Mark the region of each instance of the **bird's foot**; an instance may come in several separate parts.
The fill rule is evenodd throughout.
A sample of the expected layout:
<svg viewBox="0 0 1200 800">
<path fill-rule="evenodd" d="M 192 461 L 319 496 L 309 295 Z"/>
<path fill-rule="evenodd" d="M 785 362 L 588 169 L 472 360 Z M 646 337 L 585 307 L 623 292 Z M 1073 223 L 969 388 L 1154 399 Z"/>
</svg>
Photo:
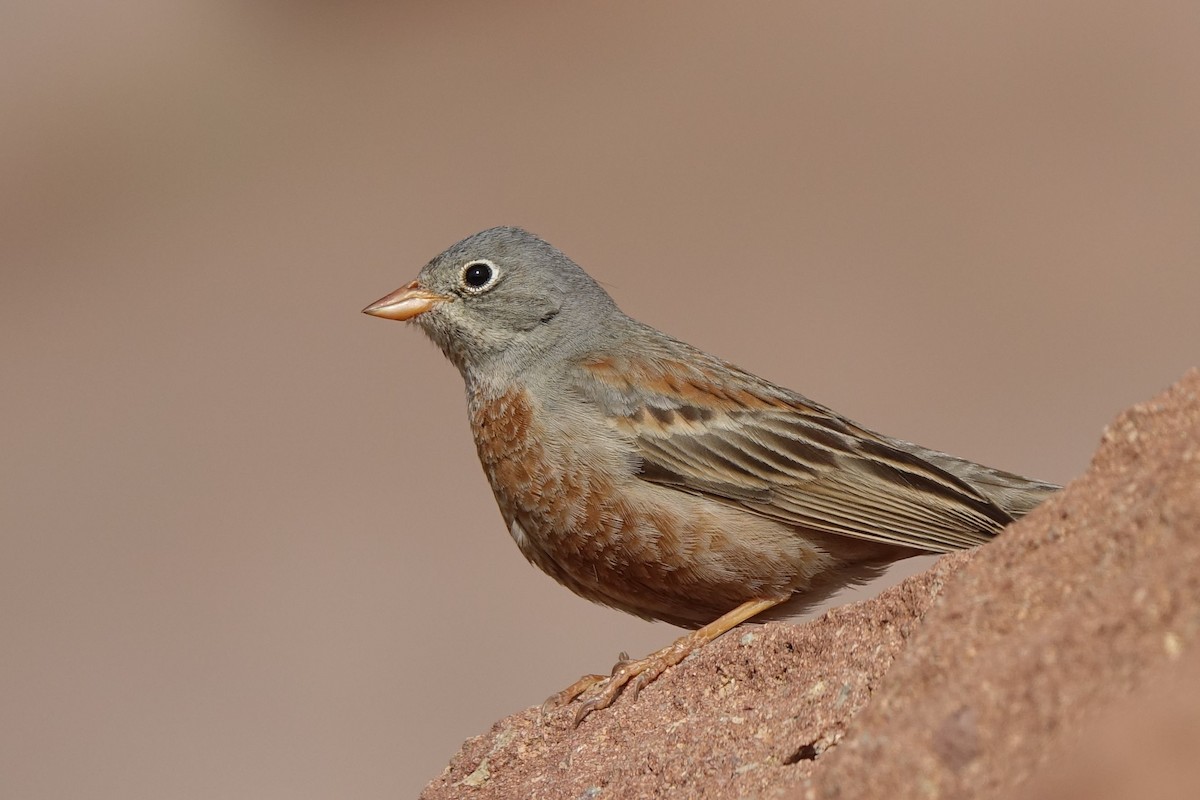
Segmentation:
<svg viewBox="0 0 1200 800">
<path fill-rule="evenodd" d="M 547 699 L 541 708 L 543 712 L 563 707 L 578 699 L 581 703 L 573 716 L 576 728 L 591 712 L 609 707 L 623 691 L 631 692 L 634 700 L 642 689 L 661 675 L 666 669 L 679 663 L 696 650 L 742 622 L 776 605 L 786 598 L 772 598 L 748 601 L 709 624 L 679 638 L 671 644 L 642 659 L 632 660 L 623 652 L 609 676 L 588 675 Z"/>
<path fill-rule="evenodd" d="M 635 702 L 641 690 L 660 676 L 666 669 L 677 664 L 708 641 L 692 632 L 678 639 L 671 644 L 641 659 L 631 660 L 625 653 L 614 667 L 610 676 L 588 687 L 579 697 L 580 702 L 575 711 L 573 723 L 576 727 L 591 713 L 608 707 L 623 693 L 630 694 L 631 702 Z"/>
<path fill-rule="evenodd" d="M 669 667 L 677 664 L 709 639 L 697 636 L 697 631 L 681 637 L 672 644 L 653 653 L 645 658 L 634 660 L 625 653 L 621 654 L 610 675 L 586 675 L 565 689 L 548 698 L 542 706 L 543 712 L 563 707 L 578 699 L 580 704 L 575 711 L 573 724 L 577 727 L 585 717 L 594 711 L 609 707 L 623 691 L 629 693 L 634 701 L 642 689 L 658 677 Z"/>
<path fill-rule="evenodd" d="M 543 715 L 567 705 L 598 684 L 604 683 L 610 676 L 591 674 L 584 676 L 563 690 L 556 693 L 545 700 L 541 707 L 541 711 Z"/>
</svg>

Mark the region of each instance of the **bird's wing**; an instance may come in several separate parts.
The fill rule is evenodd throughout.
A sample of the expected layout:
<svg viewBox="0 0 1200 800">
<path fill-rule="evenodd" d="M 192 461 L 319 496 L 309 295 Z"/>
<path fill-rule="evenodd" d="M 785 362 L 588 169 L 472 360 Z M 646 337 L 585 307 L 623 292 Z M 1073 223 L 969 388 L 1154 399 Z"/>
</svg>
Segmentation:
<svg viewBox="0 0 1200 800">
<path fill-rule="evenodd" d="M 600 407 L 611 423 L 633 443 L 641 479 L 732 503 L 763 516 L 810 529 L 935 552 L 966 548 L 986 541 L 1013 519 L 972 485 L 897 441 L 867 431 L 825 408 L 696 350 L 683 360 L 661 356 L 629 358 L 599 356 L 583 361 L 579 391 Z"/>
</svg>

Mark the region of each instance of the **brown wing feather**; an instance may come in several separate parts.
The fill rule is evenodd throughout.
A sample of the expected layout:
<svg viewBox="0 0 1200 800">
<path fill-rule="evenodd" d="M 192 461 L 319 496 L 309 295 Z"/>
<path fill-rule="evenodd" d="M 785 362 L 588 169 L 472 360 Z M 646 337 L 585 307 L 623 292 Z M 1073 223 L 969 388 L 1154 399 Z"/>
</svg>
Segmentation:
<svg viewBox="0 0 1200 800">
<path fill-rule="evenodd" d="M 631 439 L 639 459 L 642 479 L 731 502 L 755 513 L 806 528 L 936 552 L 965 548 L 986 541 L 1015 518 L 976 487 L 944 466 L 958 462 L 992 476 L 1002 473 L 875 434 L 796 394 L 766 382 L 696 350 L 681 358 L 679 353 L 646 353 L 638 358 L 608 356 L 583 361 L 578 390 L 602 407 L 614 426 Z M 1056 487 L 1027 481 L 1045 493 Z"/>
</svg>

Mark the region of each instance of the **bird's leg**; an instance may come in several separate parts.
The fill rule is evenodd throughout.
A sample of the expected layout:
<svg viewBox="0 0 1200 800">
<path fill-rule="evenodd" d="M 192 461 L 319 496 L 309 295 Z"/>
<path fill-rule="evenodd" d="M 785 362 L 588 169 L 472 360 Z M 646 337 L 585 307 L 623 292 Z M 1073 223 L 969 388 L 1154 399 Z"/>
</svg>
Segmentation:
<svg viewBox="0 0 1200 800">
<path fill-rule="evenodd" d="M 627 686 L 635 699 L 640 691 L 669 667 L 677 664 L 691 653 L 739 624 L 784 601 L 786 597 L 748 601 L 701 628 L 684 635 L 670 645 L 642 659 L 630 660 L 624 653 L 609 677 L 589 675 L 547 700 L 543 708 L 560 707 L 583 695 L 592 695 L 582 701 L 574 716 L 576 726 L 591 712 L 608 707 Z"/>
</svg>

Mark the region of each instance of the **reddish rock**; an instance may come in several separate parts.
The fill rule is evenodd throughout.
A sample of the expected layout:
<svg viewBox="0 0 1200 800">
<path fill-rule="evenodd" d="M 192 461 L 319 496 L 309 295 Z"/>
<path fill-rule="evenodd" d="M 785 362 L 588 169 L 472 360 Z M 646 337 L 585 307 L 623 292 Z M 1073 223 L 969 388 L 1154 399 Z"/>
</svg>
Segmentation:
<svg viewBox="0 0 1200 800">
<path fill-rule="evenodd" d="M 1086 797 L 1119 797 L 1115 787 L 1198 785 L 1200 778 L 1200 655 L 1195 646 L 1200 624 L 1200 372 L 1193 371 L 1168 392 L 1123 414 L 1108 428 L 1088 473 L 983 549 L 943 557 L 930 569 L 868 601 L 836 609 L 806 624 L 773 623 L 736 629 L 666 673 L 635 700 L 626 696 L 573 729 L 569 709 L 542 716 L 534 708 L 502 720 L 484 735 L 470 739 L 421 797 L 431 800 L 446 798 L 800 797 L 809 798 L 992 797 L 1052 796 L 1087 785 Z M 1142 732 L 1134 743 L 1122 740 L 1125 725 Z M 1120 757 L 1132 745 L 1142 756 Z"/>
</svg>

